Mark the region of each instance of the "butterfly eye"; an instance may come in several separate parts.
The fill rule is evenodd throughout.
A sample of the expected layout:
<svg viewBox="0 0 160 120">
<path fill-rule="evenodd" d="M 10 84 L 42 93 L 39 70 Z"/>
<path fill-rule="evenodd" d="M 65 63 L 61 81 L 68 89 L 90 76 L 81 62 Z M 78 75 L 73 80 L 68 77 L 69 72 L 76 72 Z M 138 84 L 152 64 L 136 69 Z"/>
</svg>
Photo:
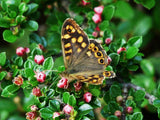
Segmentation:
<svg viewBox="0 0 160 120">
<path fill-rule="evenodd" d="M 95 46 L 92 50 L 92 51 L 97 52 L 99 50 L 97 46 Z"/>
<path fill-rule="evenodd" d="M 104 58 L 100 58 L 99 60 L 98 58 L 98 63 L 100 64 L 104 64 Z"/>
<path fill-rule="evenodd" d="M 66 30 L 70 33 L 71 33 L 71 29 Z"/>
</svg>

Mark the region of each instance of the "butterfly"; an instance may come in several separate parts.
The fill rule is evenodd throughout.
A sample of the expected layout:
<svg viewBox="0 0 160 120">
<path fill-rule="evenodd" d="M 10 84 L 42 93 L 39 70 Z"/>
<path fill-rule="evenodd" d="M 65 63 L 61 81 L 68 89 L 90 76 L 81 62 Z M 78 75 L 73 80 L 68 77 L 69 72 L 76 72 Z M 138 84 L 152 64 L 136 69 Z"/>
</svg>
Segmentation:
<svg viewBox="0 0 160 120">
<path fill-rule="evenodd" d="M 97 85 L 102 84 L 105 77 L 110 78 L 111 78 L 115 77 L 115 73 L 112 71 L 105 71 L 105 67 L 106 68 L 108 64 L 107 60 L 107 56 L 106 51 L 102 48 L 101 44 L 96 41 L 97 40 L 91 39 L 89 40 L 87 35 L 86 34 L 73 19 L 69 18 L 64 21 L 61 32 L 61 40 L 63 56 L 65 68 L 65 71 L 61 73 L 60 74 L 61 77 L 64 77 L 68 79 L 69 81 L 70 82 L 76 79 L 77 80 L 81 82 L 85 82 L 91 84 Z"/>
</svg>

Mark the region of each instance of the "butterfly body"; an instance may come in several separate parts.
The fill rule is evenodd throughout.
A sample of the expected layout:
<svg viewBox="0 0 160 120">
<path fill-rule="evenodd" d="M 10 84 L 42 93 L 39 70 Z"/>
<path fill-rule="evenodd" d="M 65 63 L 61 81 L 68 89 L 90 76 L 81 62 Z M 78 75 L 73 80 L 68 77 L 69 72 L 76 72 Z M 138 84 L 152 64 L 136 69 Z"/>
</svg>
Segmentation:
<svg viewBox="0 0 160 120">
<path fill-rule="evenodd" d="M 76 79 L 82 82 L 86 82 L 88 83 L 97 85 L 102 83 L 105 77 L 109 77 L 111 78 L 115 76 L 114 72 L 110 71 L 105 71 L 105 69 L 108 64 L 107 59 L 107 55 L 105 51 L 102 47 L 100 43 L 99 43 L 95 40 L 88 40 L 88 38 L 86 34 L 85 33 L 74 20 L 69 18 L 70 19 L 66 19 L 64 23 L 62 28 L 61 39 L 62 48 L 64 61 L 65 66 L 66 70 L 59 75 L 66 78 L 70 81 L 68 82 L 70 82 Z"/>
</svg>

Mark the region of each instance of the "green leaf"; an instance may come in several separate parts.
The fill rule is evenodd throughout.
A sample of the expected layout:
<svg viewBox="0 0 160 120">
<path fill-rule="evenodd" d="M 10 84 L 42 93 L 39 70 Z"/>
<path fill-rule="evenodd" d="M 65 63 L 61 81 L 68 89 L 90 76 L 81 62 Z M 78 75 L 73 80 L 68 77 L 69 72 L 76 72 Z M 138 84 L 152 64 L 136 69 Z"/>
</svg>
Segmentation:
<svg viewBox="0 0 160 120">
<path fill-rule="evenodd" d="M 38 29 L 38 23 L 36 21 L 30 20 L 29 21 L 28 20 L 26 24 L 25 22 L 25 28 L 26 28 L 30 31 L 37 31 Z"/>
<path fill-rule="evenodd" d="M 134 2 L 138 3 L 136 4 L 141 4 L 145 7 L 149 9 L 153 8 L 155 5 L 155 0 L 134 0 Z"/>
<path fill-rule="evenodd" d="M 25 72 L 26 77 L 34 77 L 35 73 L 34 73 L 33 69 L 29 68 L 27 68 L 26 67 Z"/>
<path fill-rule="evenodd" d="M 47 119 L 52 117 L 53 115 L 53 111 L 48 108 L 50 107 L 48 107 L 40 109 L 40 113 L 42 118 Z"/>
<path fill-rule="evenodd" d="M 119 96 L 120 94 L 121 96 L 121 88 L 117 85 L 112 85 L 109 92 L 110 92 L 110 96 L 115 97 Z"/>
<path fill-rule="evenodd" d="M 21 0 L 5 0 L 6 4 L 9 5 L 13 5 L 18 6 L 20 4 Z"/>
<path fill-rule="evenodd" d="M 76 104 L 76 98 L 72 95 L 70 95 L 69 98 L 69 105 L 73 106 L 73 108 Z"/>
<path fill-rule="evenodd" d="M 13 85 L 8 85 L 8 86 L 4 88 L 1 95 L 4 97 L 11 97 L 15 96 L 15 93 L 20 87 L 16 85 L 12 84 Z"/>
<path fill-rule="evenodd" d="M 4 11 L 7 11 L 8 9 L 8 7 L 5 1 L 3 1 L 5 0 L 1 1 L 1 6 Z"/>
<path fill-rule="evenodd" d="M 141 68 L 145 74 L 149 76 L 153 76 L 155 71 L 154 72 L 154 68 L 152 64 L 149 60 L 145 59 L 143 60 L 142 60 L 140 64 Z"/>
<path fill-rule="evenodd" d="M 137 113 L 133 113 L 131 120 L 142 120 L 143 118 L 143 116 L 141 112 L 135 112 Z"/>
<path fill-rule="evenodd" d="M 132 71 L 136 71 L 139 67 L 138 65 L 129 65 L 127 66 L 128 70 Z"/>
<path fill-rule="evenodd" d="M 107 5 L 106 7 L 105 5 L 102 15 L 103 15 L 105 20 L 111 20 L 114 14 L 115 10 L 115 6 L 111 5 Z"/>
<path fill-rule="evenodd" d="M 160 100 L 158 99 L 157 99 L 153 101 L 153 105 L 157 108 L 160 108 Z"/>
<path fill-rule="evenodd" d="M 0 55 L 0 66 L 4 66 L 6 62 L 6 52 L 1 52 Z"/>
<path fill-rule="evenodd" d="M 34 62 L 32 60 L 28 59 L 24 64 L 24 68 L 28 68 L 33 69 L 34 67 Z"/>
<path fill-rule="evenodd" d="M 109 115 L 111 116 L 107 117 L 107 120 L 119 120 L 118 117 L 117 117 L 113 115 Z"/>
<path fill-rule="evenodd" d="M 97 98 L 100 94 L 100 90 L 95 88 L 88 90 L 91 92 L 93 96 L 97 96 Z"/>
<path fill-rule="evenodd" d="M 37 11 L 38 7 L 38 4 L 34 3 L 32 3 L 28 5 L 28 9 L 27 14 L 31 14 Z"/>
<path fill-rule="evenodd" d="M 19 66 L 20 67 L 23 65 L 23 61 L 22 57 L 17 57 L 15 60 L 15 64 Z"/>
<path fill-rule="evenodd" d="M 60 111 L 60 105 L 59 101 L 55 100 L 50 100 L 49 102 L 49 106 L 52 111 L 53 112 L 55 112 L 58 111 L 56 112 Z"/>
<path fill-rule="evenodd" d="M 18 15 L 16 18 L 16 23 L 19 24 L 25 20 L 26 18 L 22 15 Z"/>
<path fill-rule="evenodd" d="M 131 46 L 139 48 L 141 46 L 142 42 L 142 36 L 136 36 L 131 38 L 130 38 L 127 43 L 127 47 L 125 48 L 131 47 Z"/>
<path fill-rule="evenodd" d="M 111 30 L 107 28 L 106 30 L 105 28 L 103 40 L 107 39 L 105 38 L 109 38 L 113 39 L 113 34 Z"/>
<path fill-rule="evenodd" d="M 69 102 L 69 98 L 70 94 L 69 92 L 64 92 L 63 95 L 63 102 L 67 104 Z"/>
<path fill-rule="evenodd" d="M 0 27 L 9 28 L 10 26 L 10 19 L 8 18 L 1 18 L 0 16 Z"/>
<path fill-rule="evenodd" d="M 107 104 L 110 100 L 110 94 L 108 90 L 107 93 L 106 91 L 103 97 L 104 100 Z"/>
<path fill-rule="evenodd" d="M 52 57 L 47 57 L 49 58 L 46 58 L 43 64 L 44 70 L 52 70 L 54 63 Z"/>
<path fill-rule="evenodd" d="M 12 31 L 8 30 L 5 30 L 3 33 L 3 37 L 5 41 L 12 43 L 16 41 L 17 37 L 18 36 L 13 35 Z"/>
<path fill-rule="evenodd" d="M 160 94 L 160 84 L 158 84 L 158 87 L 157 92 L 159 96 Z"/>
<path fill-rule="evenodd" d="M 129 47 L 126 53 L 126 58 L 129 59 L 130 59 L 137 55 L 137 54 L 139 50 L 137 47 Z"/>
<path fill-rule="evenodd" d="M 19 10 L 21 14 L 22 14 L 28 10 L 28 7 L 26 3 L 25 2 L 21 2 L 21 4 L 19 6 Z"/>
<path fill-rule="evenodd" d="M 82 116 L 86 115 L 93 109 L 92 106 L 91 106 L 88 104 L 84 104 L 80 106 L 79 109 L 80 112 L 79 113 L 80 116 Z"/>
<path fill-rule="evenodd" d="M 0 71 L 0 80 L 1 80 L 6 76 L 7 72 L 6 71 L 2 71 L 1 73 Z"/>
<path fill-rule="evenodd" d="M 42 50 L 40 48 L 36 48 L 32 50 L 31 55 L 33 56 L 38 55 L 42 55 Z"/>
<path fill-rule="evenodd" d="M 106 110 L 107 112 L 111 112 L 113 115 L 116 110 L 120 110 L 120 108 L 118 104 L 114 101 L 112 101 L 108 103 Z"/>
<path fill-rule="evenodd" d="M 109 58 L 110 56 L 112 60 L 111 64 L 112 66 L 116 66 L 119 62 L 120 58 L 120 55 L 116 53 L 111 53 L 110 55 L 109 53 Z"/>
<path fill-rule="evenodd" d="M 99 26 L 100 28 L 100 30 L 106 30 L 104 29 L 108 28 L 109 24 L 109 21 L 105 20 L 106 21 L 101 22 Z"/>
<path fill-rule="evenodd" d="M 145 16 L 143 17 L 138 19 L 135 25 L 134 29 L 133 34 L 137 35 L 141 35 L 139 36 L 143 35 L 143 36 L 147 34 L 148 32 L 152 27 L 152 18 L 149 16 Z"/>
<path fill-rule="evenodd" d="M 145 96 L 145 92 L 141 90 L 137 90 L 134 95 L 134 99 L 135 101 L 139 101 L 143 100 Z"/>
<path fill-rule="evenodd" d="M 128 3 L 124 1 L 117 1 L 115 4 L 116 9 L 115 14 L 115 16 L 123 19 L 130 19 L 134 16 L 134 12 L 132 8 L 129 3 Z"/>
</svg>

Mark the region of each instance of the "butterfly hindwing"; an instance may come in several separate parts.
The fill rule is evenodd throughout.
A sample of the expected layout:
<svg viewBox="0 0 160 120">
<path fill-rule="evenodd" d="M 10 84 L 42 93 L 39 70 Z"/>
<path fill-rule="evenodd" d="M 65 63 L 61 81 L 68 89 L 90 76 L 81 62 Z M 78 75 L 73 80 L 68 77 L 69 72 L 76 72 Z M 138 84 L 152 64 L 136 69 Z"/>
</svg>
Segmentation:
<svg viewBox="0 0 160 120">
<path fill-rule="evenodd" d="M 65 66 L 67 69 L 69 65 L 70 66 L 78 57 L 80 55 L 86 50 L 87 50 L 89 43 L 88 38 L 87 36 L 75 21 L 69 18 L 70 19 L 66 19 L 63 25 L 61 35 L 61 41 L 63 54 Z"/>
</svg>

